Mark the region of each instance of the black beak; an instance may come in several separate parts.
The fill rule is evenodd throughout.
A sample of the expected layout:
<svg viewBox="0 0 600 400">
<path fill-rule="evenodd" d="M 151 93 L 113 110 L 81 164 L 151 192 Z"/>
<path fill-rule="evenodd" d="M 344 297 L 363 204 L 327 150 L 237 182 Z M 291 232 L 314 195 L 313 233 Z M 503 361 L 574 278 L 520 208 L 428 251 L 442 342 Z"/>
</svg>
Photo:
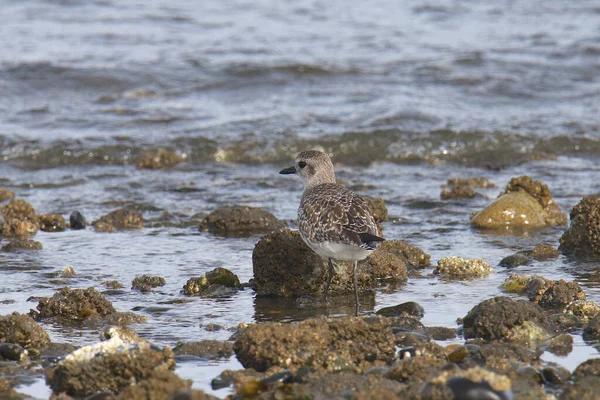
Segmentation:
<svg viewBox="0 0 600 400">
<path fill-rule="evenodd" d="M 285 168 L 280 171 L 279 174 L 295 174 L 296 172 L 295 166 L 293 166 L 291 167 Z"/>
</svg>

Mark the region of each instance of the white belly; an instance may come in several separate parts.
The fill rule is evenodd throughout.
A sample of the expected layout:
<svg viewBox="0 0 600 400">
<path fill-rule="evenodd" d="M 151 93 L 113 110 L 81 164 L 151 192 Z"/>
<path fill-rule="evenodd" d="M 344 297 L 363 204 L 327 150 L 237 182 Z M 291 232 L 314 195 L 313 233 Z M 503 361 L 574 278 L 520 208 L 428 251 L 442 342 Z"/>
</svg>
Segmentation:
<svg viewBox="0 0 600 400">
<path fill-rule="evenodd" d="M 328 242 L 314 242 L 307 239 L 301 234 L 301 236 L 305 243 L 314 251 L 321 256 L 327 258 L 344 261 L 357 261 L 365 259 L 372 251 L 364 248 L 340 243 Z"/>
</svg>

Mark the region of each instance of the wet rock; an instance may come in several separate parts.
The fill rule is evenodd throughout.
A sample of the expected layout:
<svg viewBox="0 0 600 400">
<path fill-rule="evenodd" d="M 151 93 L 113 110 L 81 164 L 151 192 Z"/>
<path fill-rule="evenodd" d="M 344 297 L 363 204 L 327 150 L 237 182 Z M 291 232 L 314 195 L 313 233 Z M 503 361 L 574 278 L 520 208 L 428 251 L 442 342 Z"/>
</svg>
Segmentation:
<svg viewBox="0 0 600 400">
<path fill-rule="evenodd" d="M 580 400 L 598 400 L 598 393 L 600 393 L 600 378 L 593 376 L 589 376 L 577 380 L 572 384 L 566 387 L 564 391 L 560 395 L 559 400 L 571 400 L 575 399 Z"/>
<path fill-rule="evenodd" d="M 368 197 L 366 196 L 362 198 L 366 201 L 369 208 L 372 212 L 375 220 L 378 223 L 388 221 L 388 211 L 384 201 L 382 198 L 374 197 Z"/>
<path fill-rule="evenodd" d="M 119 281 L 115 280 L 111 281 L 102 282 L 101 284 L 106 286 L 107 288 L 114 289 L 119 289 L 124 288 L 124 284 L 123 286 Z"/>
<path fill-rule="evenodd" d="M 0 202 L 4 202 L 8 200 L 12 200 L 15 196 L 15 192 L 12 191 L 4 188 L 2 187 L 0 187 Z"/>
<path fill-rule="evenodd" d="M 172 151 L 163 148 L 159 148 L 159 149 L 148 151 L 142 154 L 136 166 L 140 169 L 153 169 L 153 170 L 170 168 L 179 164 L 185 160 L 185 157 Z"/>
<path fill-rule="evenodd" d="M 49 336 L 46 331 L 29 316 L 14 312 L 14 313 L 0 317 L 0 342 L 17 344 L 26 348 L 42 348 L 49 344 L 50 340 Z"/>
<path fill-rule="evenodd" d="M 592 358 L 582 362 L 574 371 L 572 376 L 576 379 L 580 379 L 591 376 L 596 377 L 600 377 L 600 358 Z"/>
<path fill-rule="evenodd" d="M 573 347 L 573 337 L 568 334 L 561 334 L 550 339 L 543 347 L 546 350 L 556 355 L 562 356 L 566 356 L 572 351 Z"/>
<path fill-rule="evenodd" d="M 437 267 L 433 272 L 434 274 L 439 275 L 443 278 L 451 280 L 460 279 L 472 279 L 486 276 L 493 272 L 492 267 L 484 261 L 480 259 L 471 259 L 467 260 L 454 256 L 446 257 L 438 261 Z"/>
<path fill-rule="evenodd" d="M 414 316 L 406 314 L 403 314 L 399 317 L 390 317 L 389 319 L 392 325 L 392 329 L 394 333 L 402 331 L 403 332 L 408 332 L 423 331 L 425 328 L 421 322 L 419 317 Z"/>
<path fill-rule="evenodd" d="M 203 297 L 214 297 L 229 296 L 235 293 L 242 288 L 238 277 L 230 271 L 224 268 L 218 267 L 213 270 L 208 272 L 204 276 L 189 278 L 183 288 L 183 294 L 191 296 L 195 295 Z"/>
<path fill-rule="evenodd" d="M 116 232 L 117 230 L 113 225 L 100 221 L 94 221 L 93 224 L 94 227 L 97 232 L 101 232 L 108 233 Z"/>
<path fill-rule="evenodd" d="M 229 358 L 233 353 L 233 343 L 214 340 L 203 340 L 198 342 L 179 343 L 173 350 L 176 355 L 191 355 L 212 360 L 225 358 Z"/>
<path fill-rule="evenodd" d="M 476 306 L 463 318 L 464 334 L 466 338 L 480 338 L 487 340 L 517 341 L 526 343 L 538 341 L 546 338 L 547 334 L 543 328 L 546 318 L 539 306 L 523 300 L 515 301 L 507 297 L 500 296 L 483 301 Z"/>
<path fill-rule="evenodd" d="M 474 178 L 457 178 L 449 179 L 445 187 L 442 191 L 440 196 L 442 200 L 445 200 L 457 198 L 473 198 L 477 196 L 482 196 L 481 194 L 475 191 L 475 188 L 483 188 L 485 189 L 497 187 L 497 186 L 484 177 L 478 177 Z"/>
<path fill-rule="evenodd" d="M 70 278 L 76 276 L 75 270 L 70 266 L 68 266 L 64 268 L 59 272 L 58 276 L 62 278 Z"/>
<path fill-rule="evenodd" d="M 375 360 L 390 362 L 395 356 L 394 338 L 389 320 L 381 317 L 355 318 L 330 319 L 320 318 L 305 320 L 295 324 L 264 323 L 252 325 L 240 333 L 234 344 L 233 348 L 238 359 L 245 368 L 253 368 L 259 371 L 264 371 L 273 366 L 280 366 L 285 368 L 305 366 L 316 369 L 334 371 L 342 358 L 353 368 L 360 369 Z"/>
<path fill-rule="evenodd" d="M 408 281 L 408 273 L 405 261 L 401 258 L 390 252 L 383 250 L 376 250 L 368 256 L 365 263 L 363 263 L 365 272 L 367 276 L 372 278 L 375 280 L 369 284 L 373 286 L 378 282 L 383 283 L 402 283 Z M 346 264 L 346 268 L 350 268 L 349 263 L 343 263 Z"/>
<path fill-rule="evenodd" d="M 585 328 L 583 332 L 583 339 L 586 341 L 596 341 L 600 340 L 600 315 L 598 315 L 592 319 Z"/>
<path fill-rule="evenodd" d="M 527 287 L 527 294 L 530 300 L 537 303 L 544 308 L 561 308 L 566 306 L 572 302 L 578 300 L 585 300 L 586 296 L 579 284 L 575 281 L 567 282 L 561 279 L 557 281 L 549 280 L 541 280 L 538 278 L 532 278 Z"/>
<path fill-rule="evenodd" d="M 500 261 L 499 265 L 503 267 L 509 268 L 513 268 L 519 266 L 528 264 L 530 262 L 530 258 L 522 254 L 517 253 L 512 255 L 511 255 L 504 258 Z"/>
<path fill-rule="evenodd" d="M 420 304 L 410 301 L 412 302 L 407 302 L 394 306 L 386 307 L 379 309 L 375 314 L 388 317 L 402 316 L 404 314 L 415 316 L 421 319 L 424 315 L 424 308 Z"/>
<path fill-rule="evenodd" d="M 163 286 L 166 284 L 166 280 L 162 277 L 156 276 L 143 275 L 137 277 L 132 281 L 132 285 L 131 289 L 138 290 L 142 292 L 149 292 L 153 288 Z"/>
<path fill-rule="evenodd" d="M 566 214 L 562 212 L 553 200 L 547 186 L 538 181 L 533 181 L 529 176 L 523 176 L 511 179 L 504 192 L 493 202 L 484 209 L 471 217 L 471 223 L 474 227 L 486 230 L 499 230 L 518 233 L 524 230 L 549 226 L 564 225 L 567 221 Z"/>
<path fill-rule="evenodd" d="M 424 332 L 434 340 L 447 340 L 456 338 L 457 335 L 456 330 L 457 329 L 445 327 L 426 327 Z"/>
<path fill-rule="evenodd" d="M 20 361 L 26 359 L 28 354 L 27 350 L 17 344 L 9 343 L 0 343 L 0 360 L 13 361 Z"/>
<path fill-rule="evenodd" d="M 93 314 L 88 317 L 83 322 L 90 326 L 101 324 L 106 324 L 113 325 L 124 326 L 132 324 L 142 323 L 147 321 L 147 317 L 143 315 L 139 315 L 132 312 L 115 312 L 102 317 L 98 314 Z"/>
<path fill-rule="evenodd" d="M 60 232 L 65 230 L 65 221 L 61 214 L 42 214 L 38 216 L 40 226 L 40 230 L 47 232 Z"/>
<path fill-rule="evenodd" d="M 83 214 L 78 211 L 75 211 L 70 214 L 69 220 L 70 228 L 74 230 L 78 230 L 85 229 L 87 225 L 87 223 L 86 219 Z"/>
<path fill-rule="evenodd" d="M 570 217 L 570 226 L 564 233 L 560 239 L 559 251 L 563 254 L 573 256 L 580 259 L 587 260 L 600 259 L 600 196 L 586 196 L 571 210 Z"/>
<path fill-rule="evenodd" d="M 487 399 L 510 400 L 514 398 L 511 381 L 508 377 L 501 375 L 495 373 L 479 367 L 475 367 L 464 370 L 456 369 L 444 371 L 428 381 L 423 387 L 420 392 L 422 400 L 445 398 L 449 399 L 453 398 L 471 400 Z M 442 397 L 438 397 L 442 393 L 447 393 Z"/>
<path fill-rule="evenodd" d="M 73 320 L 82 320 L 95 314 L 103 317 L 117 312 L 110 302 L 93 288 L 86 289 L 76 289 L 64 288 L 49 298 L 42 298 L 36 308 L 40 312 L 31 311 L 30 314 L 37 320 L 53 317 L 58 317 Z"/>
<path fill-rule="evenodd" d="M 589 301 L 577 300 L 570 303 L 563 309 L 563 313 L 573 315 L 577 317 L 583 324 L 587 324 L 591 319 L 600 314 L 600 307 L 593 301 Z"/>
<path fill-rule="evenodd" d="M 25 251 L 34 250 L 40 250 L 43 248 L 42 244 L 38 241 L 33 240 L 29 239 L 14 239 L 9 242 L 0 248 L 0 251 L 11 252 L 15 252 L 25 250 Z"/>
<path fill-rule="evenodd" d="M 21 199 L 14 199 L 6 206 L 1 208 L 0 229 L 1 236 L 8 238 L 27 239 L 36 234 L 39 228 L 39 222 L 34 209 L 29 203 Z"/>
<path fill-rule="evenodd" d="M 570 371 L 563 367 L 559 367 L 550 365 L 545 367 L 542 371 L 542 375 L 545 381 L 546 382 L 555 385 L 561 385 L 569 379 L 570 379 L 571 375 Z"/>
<path fill-rule="evenodd" d="M 554 246 L 546 244 L 542 244 L 535 247 L 532 251 L 532 256 L 535 260 L 540 261 L 552 260 L 559 257 L 560 253 Z"/>
<path fill-rule="evenodd" d="M 405 358 L 396 362 L 390 370 L 385 376 L 390 379 L 403 383 L 423 382 L 427 380 L 429 376 L 448 363 L 444 358 L 425 356 L 418 356 L 416 357 Z"/>
<path fill-rule="evenodd" d="M 111 229 L 100 222 L 111 226 L 117 229 L 141 229 L 143 226 L 143 220 L 142 213 L 137 210 L 129 208 L 123 208 L 111 212 L 103 216 L 98 220 L 94 221 L 92 224 L 98 230 L 106 232 L 111 231 L 103 229 Z"/>
<path fill-rule="evenodd" d="M 270 232 L 280 228 L 285 224 L 278 220 L 274 215 L 260 208 L 244 206 L 232 206 L 230 207 L 218 208 L 205 217 L 199 226 L 199 230 L 227 236 L 247 236 L 258 233 L 265 232 Z"/>
<path fill-rule="evenodd" d="M 387 240 L 378 245 L 377 250 L 389 252 L 403 259 L 405 259 L 408 265 L 416 269 L 428 268 L 431 264 L 431 256 L 422 250 L 402 240 Z"/>
<path fill-rule="evenodd" d="M 172 370 L 176 366 L 172 351 L 168 348 L 160 349 L 145 342 L 137 343 L 126 343 L 116 336 L 109 340 L 94 345 L 81 348 L 70 354 L 53 369 L 47 373 L 47 382 L 56 394 L 63 392 L 72 396 L 86 396 L 101 391 L 110 391 L 117 394 L 130 386 L 132 382 L 141 382 L 152 378 L 153 374 L 162 371 Z"/>
</svg>

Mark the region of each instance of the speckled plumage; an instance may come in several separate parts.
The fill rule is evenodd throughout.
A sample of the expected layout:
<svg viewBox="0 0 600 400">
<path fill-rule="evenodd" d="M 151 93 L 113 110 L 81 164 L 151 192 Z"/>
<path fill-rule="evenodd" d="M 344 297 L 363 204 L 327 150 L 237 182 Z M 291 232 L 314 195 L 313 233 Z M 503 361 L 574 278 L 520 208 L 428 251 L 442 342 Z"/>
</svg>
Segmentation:
<svg viewBox="0 0 600 400">
<path fill-rule="evenodd" d="M 298 174 L 303 180 L 305 187 L 298 211 L 299 230 L 302 238 L 311 249 L 329 261 L 329 279 L 325 287 L 324 296 L 326 298 L 334 271 L 332 259 L 354 262 L 353 274 L 357 308 L 358 298 L 356 282 L 356 272 L 357 262 L 367 257 L 377 244 L 383 240 L 379 235 L 378 228 L 372 213 L 366 202 L 361 197 L 342 186 L 336 184 L 333 164 L 327 154 L 310 149 L 297 155 L 295 165 L 279 172 L 283 174 Z"/>
</svg>

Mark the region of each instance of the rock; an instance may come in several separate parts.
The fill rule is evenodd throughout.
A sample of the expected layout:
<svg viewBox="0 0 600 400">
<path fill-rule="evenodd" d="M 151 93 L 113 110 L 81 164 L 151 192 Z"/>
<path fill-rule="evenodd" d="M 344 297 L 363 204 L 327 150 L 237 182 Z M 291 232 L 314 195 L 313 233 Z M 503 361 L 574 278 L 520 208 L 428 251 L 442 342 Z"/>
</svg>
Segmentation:
<svg viewBox="0 0 600 400">
<path fill-rule="evenodd" d="M 0 343 L 0 360 L 13 361 L 21 361 L 27 359 L 28 351 L 19 345 L 10 343 Z"/>
<path fill-rule="evenodd" d="M 204 276 L 189 278 L 183 288 L 183 293 L 190 296 L 197 295 L 203 297 L 214 297 L 229 296 L 235 293 L 242 288 L 238 277 L 230 271 L 224 268 L 218 267 L 208 272 Z"/>
<path fill-rule="evenodd" d="M 370 317 L 366 318 L 351 317 L 339 319 L 327 319 L 323 318 L 309 319 L 295 324 L 263 323 L 250 326 L 240 333 L 234 344 L 233 348 L 240 363 L 246 368 L 253 368 L 259 371 L 264 371 L 276 365 L 285 368 L 305 366 L 319 370 L 333 371 L 338 369 L 337 365 L 343 360 L 352 368 L 360 369 L 376 360 L 389 362 L 394 358 L 395 352 L 394 340 L 389 319 L 379 317 Z"/>
<path fill-rule="evenodd" d="M 108 233 L 116 232 L 117 230 L 113 225 L 100 221 L 94 221 L 93 224 L 94 227 L 97 232 L 101 232 Z"/>
<path fill-rule="evenodd" d="M 439 341 L 453 339 L 457 337 L 456 329 L 452 328 L 444 327 L 425 327 L 425 333 L 434 340 L 441 340 Z"/>
<path fill-rule="evenodd" d="M 379 309 L 375 314 L 388 317 L 402 316 L 404 314 L 415 316 L 421 319 L 424 315 L 424 308 L 419 304 L 415 302 L 410 301 L 394 306 L 386 307 Z"/>
<path fill-rule="evenodd" d="M 473 198 L 477 196 L 483 196 L 474 189 L 480 187 L 485 189 L 498 187 L 497 186 L 484 177 L 478 177 L 476 178 L 454 178 L 448 180 L 440 196 L 442 200 L 445 200 L 457 198 Z"/>
<path fill-rule="evenodd" d="M 163 277 L 155 276 L 144 275 L 136 277 L 132 282 L 132 289 L 138 290 L 142 292 L 149 292 L 153 288 L 166 285 L 166 281 Z"/>
<path fill-rule="evenodd" d="M 61 214 L 42 214 L 37 216 L 38 218 L 41 230 L 47 232 L 60 232 L 65 230 L 65 221 Z"/>
<path fill-rule="evenodd" d="M 596 341 L 600 340 L 600 315 L 598 315 L 592 319 L 585 328 L 583 332 L 583 339 L 586 341 Z"/>
<path fill-rule="evenodd" d="M 8 200 L 12 200 L 15 196 L 15 192 L 12 191 L 4 188 L 2 187 L 0 187 L 0 202 L 4 202 Z"/>
<path fill-rule="evenodd" d="M 70 278 L 76 276 L 75 270 L 70 266 L 68 266 L 64 268 L 59 272 L 58 276 L 62 278 Z"/>
<path fill-rule="evenodd" d="M 5 238 L 27 239 L 36 234 L 39 228 L 39 222 L 34 209 L 29 203 L 21 199 L 14 199 L 6 206 L 1 209 L 0 228 L 0 234 Z"/>
<path fill-rule="evenodd" d="M 98 229 L 100 229 L 98 225 L 101 222 L 112 226 L 116 229 L 141 229 L 143 226 L 143 220 L 142 213 L 138 210 L 127 208 L 123 208 L 111 212 L 101 217 L 91 224 Z"/>
<path fill-rule="evenodd" d="M 582 362 L 574 371 L 572 376 L 576 379 L 581 379 L 587 377 L 600 377 L 600 358 L 592 358 Z"/>
<path fill-rule="evenodd" d="M 111 281 L 102 282 L 101 284 L 106 286 L 107 288 L 112 289 L 119 289 L 124 288 L 124 284 L 123 286 L 119 281 L 115 280 Z"/>
<path fill-rule="evenodd" d="M 535 260 L 540 261 L 552 260 L 559 257 L 560 253 L 554 246 L 546 244 L 542 244 L 535 247 L 532 251 L 532 256 Z"/>
<path fill-rule="evenodd" d="M 42 348 L 48 345 L 50 341 L 48 333 L 28 315 L 24 315 L 14 312 L 11 314 L 0 317 L 0 342 L 17 344 L 27 349 L 34 348 Z"/>
<path fill-rule="evenodd" d="M 169 370 L 162 369 L 152 372 L 147 378 L 136 384 L 131 385 L 125 388 L 118 396 L 117 400 L 137 400 L 160 399 L 174 399 L 177 393 L 181 390 L 188 389 L 191 385 L 190 381 L 184 380 Z"/>
<path fill-rule="evenodd" d="M 427 380 L 431 374 L 438 371 L 443 366 L 447 364 L 447 360 L 445 358 L 426 356 L 418 356 L 416 357 L 405 358 L 397 361 L 385 376 L 390 379 L 403 383 L 423 382 Z"/>
<path fill-rule="evenodd" d="M 529 229 L 540 228 L 548 226 L 565 225 L 567 221 L 566 214 L 562 212 L 553 200 L 547 186 L 538 181 L 534 181 L 527 176 L 511 179 L 504 192 L 493 202 L 484 209 L 471 217 L 471 225 L 481 229 L 506 231 L 510 233 L 519 233 Z"/>
<path fill-rule="evenodd" d="M 146 340 L 140 337 L 137 332 L 131 329 L 124 326 L 109 326 L 104 329 L 100 334 L 100 341 L 107 341 L 117 336 L 124 342 L 129 343 L 135 343 L 146 342 Z"/>
<path fill-rule="evenodd" d="M 169 168 L 179 164 L 185 160 L 185 156 L 183 156 L 167 149 L 159 148 L 159 149 L 148 151 L 143 154 L 138 161 L 137 166 L 140 169 L 154 169 L 152 170 Z"/>
<path fill-rule="evenodd" d="M 583 322 L 583 324 L 587 324 L 591 319 L 600 314 L 600 307 L 593 301 L 589 301 L 577 300 L 568 304 L 562 311 L 563 313 L 573 315 L 575 316 Z"/>
<path fill-rule="evenodd" d="M 479 367 L 475 367 L 464 370 L 454 369 L 444 371 L 428 381 L 423 387 L 420 392 L 422 400 L 437 399 L 459 399 L 472 400 L 487 399 L 510 400 L 514 398 L 511 381 L 508 377 L 501 375 L 495 373 Z M 443 397 L 437 397 L 444 393 Z"/>
<path fill-rule="evenodd" d="M 509 268 L 513 268 L 519 266 L 528 264 L 530 262 L 530 258 L 522 254 L 517 253 L 512 255 L 511 255 L 504 258 L 500 261 L 499 265 L 503 267 Z"/>
<path fill-rule="evenodd" d="M 522 295 L 526 294 L 527 289 L 528 285 L 533 278 L 539 278 L 536 276 L 531 276 L 516 274 L 511 274 L 508 278 L 507 277 L 501 286 L 501 289 L 505 292 L 510 293 L 514 293 Z"/>
<path fill-rule="evenodd" d="M 383 283 L 402 283 L 408 281 L 408 273 L 405 261 L 401 258 L 390 252 L 383 250 L 374 250 L 367 258 L 364 264 L 367 277 L 370 277 L 375 280 L 370 284 L 374 287 L 378 282 Z M 344 263 L 347 269 L 351 268 L 348 263 Z"/>
<path fill-rule="evenodd" d="M 434 274 L 439 275 L 443 278 L 451 280 L 460 279 L 472 279 L 486 276 L 493 272 L 492 267 L 484 261 L 480 259 L 471 259 L 467 260 L 454 256 L 446 257 L 438 261 L 437 267 L 433 272 Z"/>
<path fill-rule="evenodd" d="M 598 393 L 600 393 L 600 379 L 593 376 L 589 376 L 577 380 L 572 384 L 566 387 L 564 391 L 560 395 L 559 400 L 571 400 L 575 399 L 580 400 L 598 400 Z"/>
<path fill-rule="evenodd" d="M 494 340 L 527 342 L 539 340 L 548 335 L 542 327 L 546 322 L 546 318 L 539 306 L 523 300 L 515 301 L 507 297 L 500 296 L 483 301 L 476 306 L 463 318 L 464 334 L 465 338 L 480 338 L 490 341 Z"/>
<path fill-rule="evenodd" d="M 537 303 L 544 308 L 561 308 L 566 306 L 576 300 L 585 300 L 586 296 L 579 284 L 574 281 L 570 282 L 566 282 L 562 279 L 557 281 L 549 280 L 543 280 L 543 283 L 540 279 L 533 278 L 529 283 L 527 287 L 527 294 L 530 300 Z"/>
<path fill-rule="evenodd" d="M 76 289 L 64 288 L 49 298 L 42 298 L 36 308 L 40 312 L 31 311 L 30 314 L 37 320 L 53 317 L 58 317 L 73 320 L 82 320 L 92 315 L 96 314 L 102 317 L 116 313 L 116 311 L 110 302 L 93 288 L 91 287 L 87 289 Z"/>
<path fill-rule="evenodd" d="M 30 239 L 14 239 L 0 248 L 0 251 L 11 252 L 15 252 L 23 250 L 29 251 L 30 250 L 41 250 L 43 247 L 39 241 L 35 241 Z"/>
<path fill-rule="evenodd" d="M 388 221 L 388 211 L 384 201 L 382 198 L 365 196 L 363 198 L 366 202 L 374 217 L 376 223 L 380 223 L 383 222 Z"/>
<path fill-rule="evenodd" d="M 271 232 L 284 226 L 283 222 L 279 221 L 274 215 L 260 208 L 244 206 L 232 206 L 219 208 L 210 213 L 199 225 L 199 230 L 226 236 L 249 236 L 253 234 L 264 232 Z"/>
<path fill-rule="evenodd" d="M 405 259 L 410 266 L 416 269 L 428 268 L 431 264 L 430 259 L 431 259 L 430 255 L 426 253 L 422 250 L 402 240 L 386 240 L 376 247 L 378 251 L 384 251 L 392 253 L 397 256 Z"/>
<path fill-rule="evenodd" d="M 233 343 L 214 340 L 203 340 L 198 342 L 179 343 L 173 350 L 176 355 L 192 355 L 211 360 L 226 358 L 230 358 L 233 353 Z"/>
<path fill-rule="evenodd" d="M 118 393 L 127 388 L 135 381 L 138 385 L 143 381 L 149 379 L 156 373 L 160 371 L 173 370 L 176 365 L 172 351 L 168 348 L 160 349 L 146 342 L 136 343 L 125 343 L 117 335 L 112 339 L 79 349 L 70 354 L 51 371 L 47 372 L 47 381 L 54 393 L 64 392 L 69 395 L 83 397 L 101 391 L 110 391 L 114 393 Z"/>
<path fill-rule="evenodd" d="M 568 334 L 561 334 L 554 337 L 547 342 L 543 347 L 545 349 L 556 355 L 565 356 L 572 352 L 573 346 L 573 337 Z"/>
<path fill-rule="evenodd" d="M 586 196 L 571 210 L 570 217 L 570 226 L 564 233 L 560 239 L 559 251 L 563 254 L 575 257 L 584 260 L 595 260 L 600 258 L 600 196 Z"/>
<path fill-rule="evenodd" d="M 87 222 L 83 214 L 78 211 L 75 211 L 71 213 L 69 218 L 70 228 L 74 230 L 78 230 L 85 229 L 87 225 Z"/>
</svg>

